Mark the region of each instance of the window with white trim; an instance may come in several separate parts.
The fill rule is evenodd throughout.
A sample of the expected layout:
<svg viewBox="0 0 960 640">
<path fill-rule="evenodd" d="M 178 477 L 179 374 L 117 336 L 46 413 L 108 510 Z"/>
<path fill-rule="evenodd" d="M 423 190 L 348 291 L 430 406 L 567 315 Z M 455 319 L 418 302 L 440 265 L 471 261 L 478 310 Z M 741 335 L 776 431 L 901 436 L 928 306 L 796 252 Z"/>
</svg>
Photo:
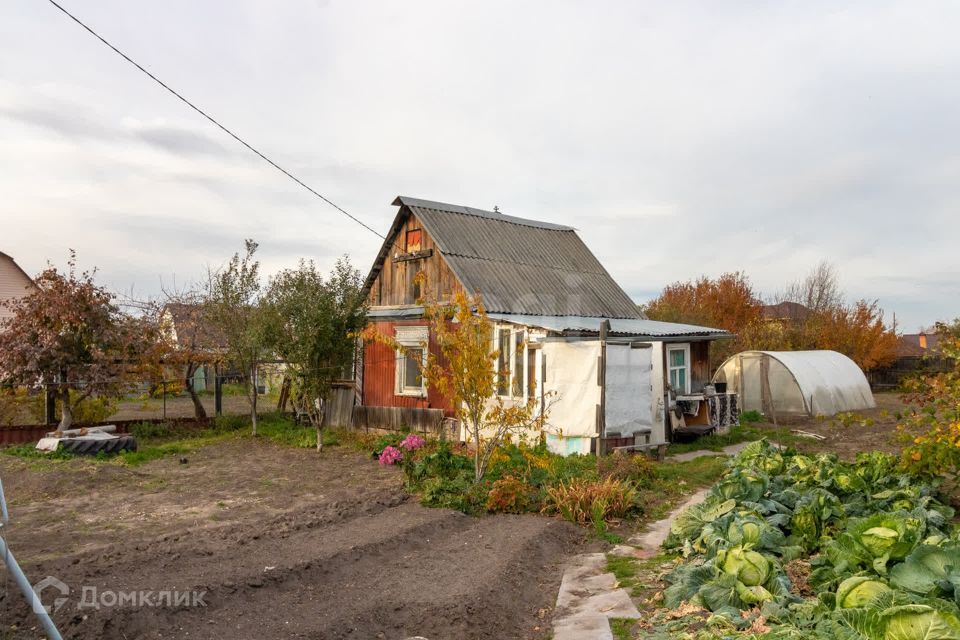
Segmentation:
<svg viewBox="0 0 960 640">
<path fill-rule="evenodd" d="M 427 392 L 425 380 L 423 374 L 427 364 L 427 352 L 429 336 L 429 328 L 424 326 L 395 327 L 395 339 L 399 346 L 397 351 L 395 384 L 396 394 L 403 396 L 426 397 Z"/>
<path fill-rule="evenodd" d="M 690 392 L 690 375 L 689 371 L 690 355 L 690 348 L 688 344 L 672 346 L 667 347 L 667 367 L 669 384 L 677 394 L 686 394 Z"/>
<path fill-rule="evenodd" d="M 497 327 L 494 347 L 498 352 L 496 367 L 497 382 L 496 391 L 499 396 L 524 400 L 528 394 L 534 394 L 535 382 L 532 389 L 529 379 L 536 374 L 528 361 L 527 334 L 525 329 L 512 329 L 508 327 Z"/>
</svg>

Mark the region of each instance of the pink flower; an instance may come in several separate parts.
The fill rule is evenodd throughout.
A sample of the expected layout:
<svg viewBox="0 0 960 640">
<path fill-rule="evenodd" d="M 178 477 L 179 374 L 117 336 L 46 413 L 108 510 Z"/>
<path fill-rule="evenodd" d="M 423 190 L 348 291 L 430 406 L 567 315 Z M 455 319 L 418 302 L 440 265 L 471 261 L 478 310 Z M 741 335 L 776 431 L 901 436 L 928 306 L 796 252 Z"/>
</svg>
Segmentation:
<svg viewBox="0 0 960 640">
<path fill-rule="evenodd" d="M 379 465 L 392 465 L 401 460 L 403 456 L 402 452 L 398 449 L 392 446 L 388 446 L 384 448 L 379 457 Z"/>
<path fill-rule="evenodd" d="M 415 434 L 409 434 L 400 444 L 399 446 L 408 451 L 413 451 L 425 445 L 425 439 Z"/>
</svg>

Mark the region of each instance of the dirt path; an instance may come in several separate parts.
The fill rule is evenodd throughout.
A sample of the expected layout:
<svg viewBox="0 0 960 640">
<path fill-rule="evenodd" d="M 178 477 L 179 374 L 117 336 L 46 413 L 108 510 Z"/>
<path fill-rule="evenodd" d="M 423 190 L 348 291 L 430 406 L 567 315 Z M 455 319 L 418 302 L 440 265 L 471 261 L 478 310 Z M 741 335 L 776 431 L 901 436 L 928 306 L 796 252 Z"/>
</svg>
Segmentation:
<svg viewBox="0 0 960 640">
<path fill-rule="evenodd" d="M 31 578 L 53 575 L 71 587 L 68 601 L 54 616 L 66 638 L 403 638 L 417 634 L 428 638 L 545 638 L 563 561 L 581 549 L 582 531 L 559 521 L 531 516 L 468 517 L 452 511 L 425 509 L 406 498 L 399 473 L 352 452 L 331 448 L 319 461 L 313 452 L 278 448 L 264 442 L 236 441 L 206 448 L 191 455 L 188 464 L 166 459 L 135 469 L 71 461 L 52 470 L 0 455 L 0 466 L 15 521 L 6 538 Z M 123 606 L 77 609 L 83 587 L 103 592 L 205 591 L 205 607 Z M 0 619 L 19 625 L 13 637 L 37 637 L 33 619 L 8 578 L 0 589 Z"/>
</svg>

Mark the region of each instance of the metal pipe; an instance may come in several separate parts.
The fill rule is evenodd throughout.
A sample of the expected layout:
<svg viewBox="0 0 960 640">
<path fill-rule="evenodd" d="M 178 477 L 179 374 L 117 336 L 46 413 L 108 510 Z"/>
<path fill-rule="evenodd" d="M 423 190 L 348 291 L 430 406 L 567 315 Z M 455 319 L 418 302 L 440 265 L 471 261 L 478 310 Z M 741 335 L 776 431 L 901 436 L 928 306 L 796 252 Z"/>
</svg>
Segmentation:
<svg viewBox="0 0 960 640">
<path fill-rule="evenodd" d="M 0 555 L 9 571 L 40 622 L 49 640 L 62 640 L 62 637 L 44 606 L 6 544 L 4 538 L 0 535 Z M 9 516 L 2 485 L 0 480 L 0 516 L 2 520 L 0 524 L 0 532 L 9 520 Z"/>
<path fill-rule="evenodd" d="M 38 596 L 7 546 L 4 539 L 0 536 L 0 555 L 21 591 L 39 620 L 49 640 L 62 640 L 62 637 Z"/>
</svg>

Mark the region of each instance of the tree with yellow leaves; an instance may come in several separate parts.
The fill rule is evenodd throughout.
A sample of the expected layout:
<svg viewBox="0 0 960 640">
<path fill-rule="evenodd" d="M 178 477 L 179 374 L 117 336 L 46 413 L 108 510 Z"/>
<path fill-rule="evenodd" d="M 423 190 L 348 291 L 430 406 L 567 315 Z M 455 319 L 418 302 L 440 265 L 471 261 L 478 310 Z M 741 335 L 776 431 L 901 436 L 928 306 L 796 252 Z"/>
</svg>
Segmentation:
<svg viewBox="0 0 960 640">
<path fill-rule="evenodd" d="M 469 296 L 462 291 L 457 291 L 449 303 L 426 303 L 424 313 L 437 346 L 437 353 L 430 352 L 424 374 L 428 384 L 450 400 L 456 417 L 463 427 L 473 451 L 476 483 L 483 479 L 492 455 L 507 438 L 543 430 L 549 406 L 546 402 L 542 409 L 532 396 L 527 402 L 510 402 L 495 393 L 496 370 L 499 354 L 493 347 L 493 325 L 487 317 L 480 295 Z"/>
</svg>

